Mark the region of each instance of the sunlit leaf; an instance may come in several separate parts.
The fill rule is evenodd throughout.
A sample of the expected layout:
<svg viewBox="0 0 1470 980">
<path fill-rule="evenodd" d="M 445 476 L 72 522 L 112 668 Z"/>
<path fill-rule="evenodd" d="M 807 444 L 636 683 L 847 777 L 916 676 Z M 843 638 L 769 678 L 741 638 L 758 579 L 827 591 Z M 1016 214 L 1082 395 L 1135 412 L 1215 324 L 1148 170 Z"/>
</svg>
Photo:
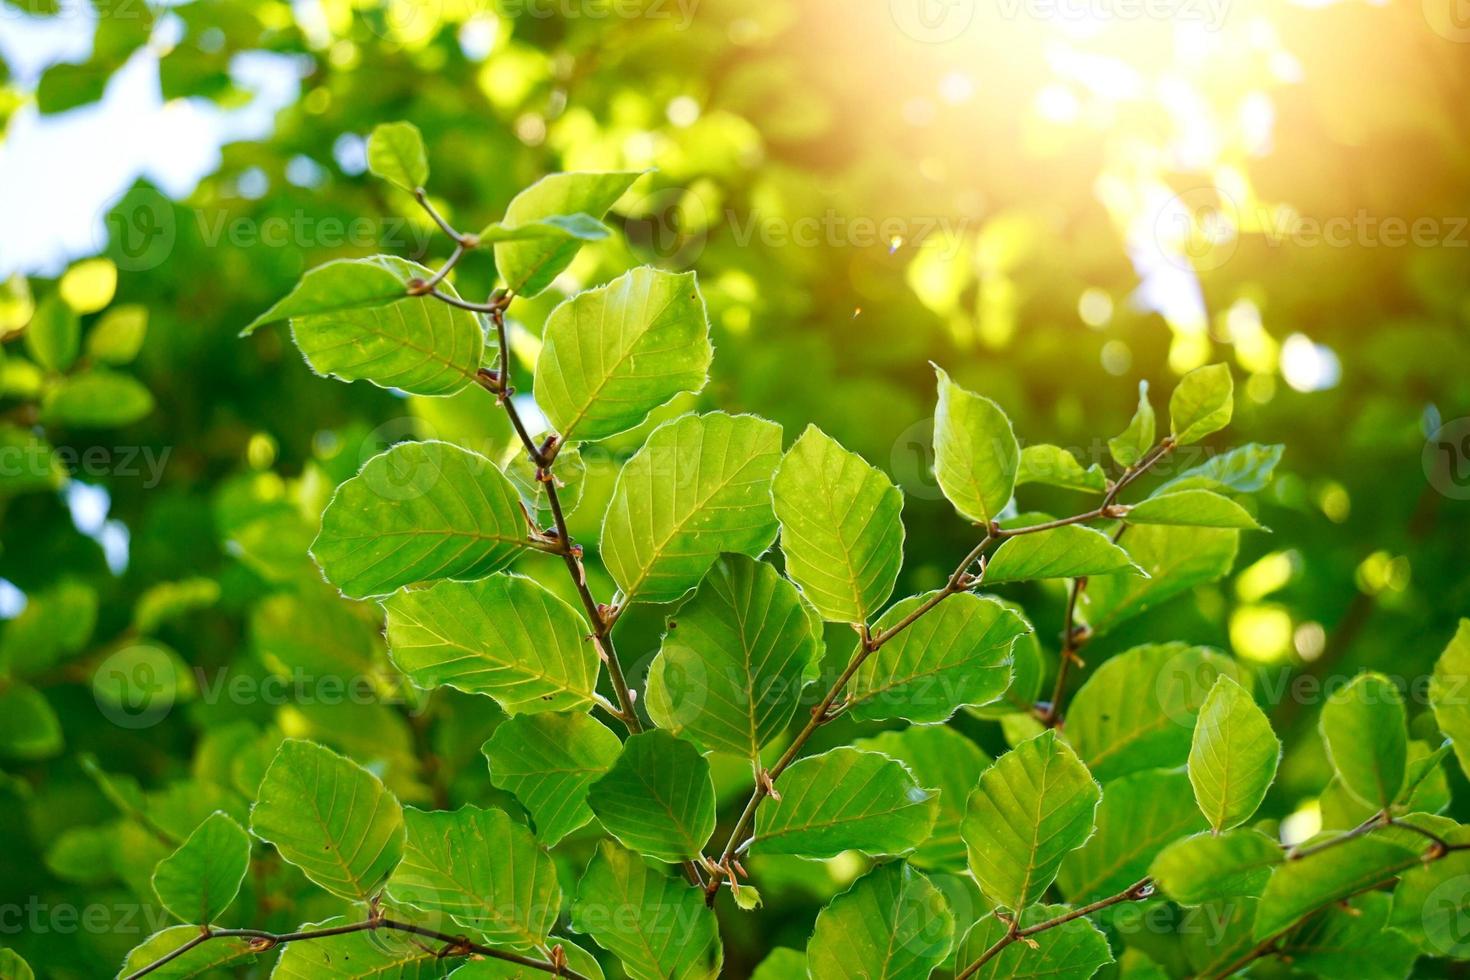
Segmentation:
<svg viewBox="0 0 1470 980">
<path fill-rule="evenodd" d="M 1083 577 L 1115 573 L 1140 576 L 1145 575 L 1124 550 L 1099 531 L 1078 525 L 1068 525 L 1034 533 L 1015 536 L 1004 541 L 986 565 L 984 581 L 988 585 L 1039 579 Z"/>
<path fill-rule="evenodd" d="M 1117 464 L 1126 468 L 1138 463 L 1154 444 L 1156 437 L 1156 415 L 1148 396 L 1149 386 L 1147 380 L 1140 380 L 1138 406 L 1127 428 L 1122 434 L 1108 440 L 1109 452 Z"/>
<path fill-rule="evenodd" d="M 55 294 L 48 296 L 39 303 L 24 335 L 25 349 L 39 365 L 49 371 L 62 372 L 71 367 L 80 350 L 80 322 L 76 313 Z"/>
<path fill-rule="evenodd" d="M 1193 489 L 1154 496 L 1130 507 L 1124 519 L 1131 524 L 1145 524 L 1247 529 L 1255 530 L 1261 527 L 1245 508 L 1229 498 L 1207 490 Z"/>
<path fill-rule="evenodd" d="M 1093 577 L 1082 596 L 1081 609 L 1083 616 L 1096 633 L 1106 632 L 1121 622 L 1143 613 L 1199 585 L 1217 580 L 1229 572 L 1234 563 L 1238 547 L 1239 531 L 1223 529 L 1156 526 L 1141 526 L 1130 529 L 1121 543 L 1131 558 L 1148 575 L 1120 574 Z"/>
<path fill-rule="evenodd" d="M 1438 728 L 1452 741 L 1463 772 L 1470 775 L 1470 619 L 1461 619 L 1455 636 L 1444 650 L 1437 662 L 1429 686 L 1429 699 Z"/>
<path fill-rule="evenodd" d="M 698 584 L 721 552 L 757 556 L 768 548 L 777 532 L 769 490 L 771 476 L 780 458 L 781 428 L 776 424 L 748 415 L 716 413 L 683 416 L 656 428 L 642 448 L 627 461 L 617 479 L 602 530 L 602 559 L 628 601 L 665 602 L 678 599 Z"/>
<path fill-rule="evenodd" d="M 1282 932 L 1315 910 L 1377 886 L 1390 883 L 1397 875 L 1421 863 L 1419 854 L 1397 842 L 1380 836 L 1371 835 L 1350 840 L 1326 850 L 1277 865 L 1268 881 L 1256 913 L 1253 932 L 1258 941 Z"/>
<path fill-rule="evenodd" d="M 1362 802 L 1386 810 L 1398 797 L 1404 785 L 1407 772 L 1408 747 L 1406 711 L 1399 691 L 1390 679 L 1380 674 L 1368 673 L 1360 675 L 1329 698 L 1322 710 L 1319 726 L 1330 760 L 1345 789 Z"/>
<path fill-rule="evenodd" d="M 1162 849 L 1148 870 L 1165 896 L 1183 905 L 1198 905 L 1207 902 L 1259 896 L 1273 868 L 1284 860 L 1284 852 L 1277 841 L 1253 829 L 1237 828 L 1217 835 L 1213 832 L 1199 834 L 1178 840 Z"/>
<path fill-rule="evenodd" d="M 367 162 L 369 170 L 375 175 L 410 191 L 423 187 L 428 180 L 429 166 L 423 139 L 417 127 L 407 122 L 391 122 L 377 125 L 370 134 L 367 144 Z"/>
<path fill-rule="evenodd" d="M 1275 469 L 1283 456 L 1284 446 L 1250 443 L 1210 457 L 1203 463 L 1189 469 L 1164 484 L 1157 492 L 1161 494 L 1192 489 L 1202 489 L 1225 493 L 1247 493 L 1259 491 L 1269 484 Z"/>
<path fill-rule="evenodd" d="M 968 847 L 970 869 L 988 897 L 1007 910 L 1021 910 L 1036 901 L 1054 881 L 1066 855 L 1083 844 L 1092 833 L 1102 791 L 1071 748 L 1057 738 L 1055 730 L 1048 730 L 1001 756 L 981 777 L 977 788 L 971 793 L 961 831 Z"/>
<path fill-rule="evenodd" d="M 446 578 L 468 580 L 484 577 L 507 564 L 527 541 L 528 531 L 515 488 L 487 458 L 444 442 L 401 443 L 368 461 L 357 476 L 340 485 L 323 515 L 321 529 L 310 550 L 327 579 L 352 598 L 385 596 L 404 586 Z"/>
<path fill-rule="evenodd" d="M 661 730 L 653 730 L 628 737 L 617 760 L 604 775 L 589 787 L 587 803 L 605 829 L 627 847 L 639 853 L 671 862 L 696 858 L 713 833 L 715 826 L 715 791 L 708 763 L 691 743 Z"/>
<path fill-rule="evenodd" d="M 483 747 L 494 785 L 515 795 L 532 817 L 538 838 L 549 847 L 592 820 L 594 815 L 586 802 L 588 788 L 611 767 L 622 747 L 615 733 L 589 715 L 578 713 L 543 713 L 516 716 L 501 724 Z"/>
<path fill-rule="evenodd" d="M 1020 451 L 1010 420 L 995 402 L 956 385 L 943 370 L 936 367 L 938 378 L 938 405 L 935 418 L 935 474 L 944 493 L 961 515 L 981 525 L 988 526 L 1012 498 L 1020 460 Z"/>
<path fill-rule="evenodd" d="M 1096 464 L 1084 469 L 1071 452 L 1052 445 L 1038 444 L 1027 446 L 1021 450 L 1015 484 L 1020 485 L 1036 483 L 1087 492 L 1100 493 L 1107 489 L 1107 479 L 1100 466 Z"/>
<path fill-rule="evenodd" d="M 1101 802 L 1096 811 L 1096 832 L 1082 847 L 1070 853 L 1062 863 L 1057 883 L 1060 890 L 1071 902 L 1083 904 L 1120 893 L 1146 876 L 1152 860 L 1166 844 L 1205 828 L 1205 823 L 1194 803 L 1186 775 L 1177 771 L 1145 770 L 1105 783 Z"/>
<path fill-rule="evenodd" d="M 283 859 L 301 869 L 314 883 L 343 898 L 362 902 L 376 894 L 403 854 L 404 826 L 400 804 L 375 775 L 354 762 L 318 744 L 297 739 L 283 741 L 261 783 L 251 815 L 251 832 L 274 847 Z"/>
<path fill-rule="evenodd" d="M 1227 365 L 1217 364 L 1196 369 L 1183 377 L 1171 396 L 1170 407 L 1172 433 L 1178 445 L 1186 445 L 1196 442 L 1228 425 L 1233 415 L 1233 378 Z"/>
<path fill-rule="evenodd" d="M 148 974 L 149 978 L 162 978 L 166 980 L 190 980 L 201 977 L 218 976 L 218 971 L 243 967 L 255 962 L 257 954 L 246 939 L 222 938 L 203 943 L 172 959 L 164 966 Z M 121 979 L 171 954 L 199 935 L 199 925 L 177 925 L 156 932 L 130 951 L 117 975 Z M 272 976 L 286 976 L 278 966 Z"/>
<path fill-rule="evenodd" d="M 240 331 L 242 336 L 248 336 L 261 326 L 281 320 L 304 316 L 331 314 L 354 310 L 386 306 L 407 296 L 407 280 L 403 274 L 408 265 L 396 257 L 380 255 L 362 259 L 341 259 L 328 262 L 307 271 L 290 293 Z"/>
<path fill-rule="evenodd" d="M 442 956 L 432 945 L 386 932 L 372 933 L 360 931 L 308 941 L 287 944 L 271 974 L 272 980 L 389 980 L 435 980 L 448 975 L 459 960 Z M 304 927 L 328 929 L 349 924 L 349 918 L 338 917 Z"/>
<path fill-rule="evenodd" d="M 612 172 L 608 173 L 561 173 L 549 175 L 518 194 L 508 206 L 502 225 L 506 229 L 513 229 L 557 216 L 585 214 L 599 220 L 643 173 L 639 172 Z M 511 292 L 524 296 L 534 296 L 548 287 L 567 267 L 575 257 L 582 244 L 580 238 L 538 237 L 530 240 L 501 242 L 495 245 L 496 266 Z"/>
<path fill-rule="evenodd" d="M 813 426 L 809 426 L 781 461 L 772 486 L 775 512 L 781 526 L 781 545 L 788 575 L 800 586 L 804 595 L 829 622 L 865 623 L 891 594 L 902 562 L 904 531 L 900 518 L 904 496 L 887 477 Z"/>
<path fill-rule="evenodd" d="M 1106 937 L 1089 919 L 1082 917 L 1037 933 L 1025 940 L 1012 942 L 970 976 L 980 980 L 1087 980 L 1113 959 Z M 967 933 L 957 947 L 954 961 L 956 975 L 978 960 L 1008 933 L 1010 927 L 992 914 L 980 920 Z M 1038 925 L 1066 915 L 1072 909 L 1059 905 L 1036 905 L 1027 909 L 1018 920 L 1022 928 Z"/>
<path fill-rule="evenodd" d="M 991 760 L 975 743 L 954 729 L 941 725 L 918 725 L 899 731 L 890 731 L 855 743 L 856 748 L 889 756 L 906 765 L 919 786 L 938 793 L 937 817 L 931 832 L 908 859 L 914 866 L 929 870 L 961 871 L 966 867 L 967 851 L 959 829 L 965 814 L 968 795 Z"/>
<path fill-rule="evenodd" d="M 186 923 L 213 924 L 236 898 L 250 864 L 250 840 L 244 829 L 224 812 L 216 812 L 199 825 L 183 844 L 155 867 L 152 880 L 154 890 L 165 907 Z"/>
<path fill-rule="evenodd" d="M 1281 745 L 1264 714 L 1247 691 L 1227 675 L 1222 675 L 1215 682 L 1199 711 L 1188 761 L 1188 775 L 1200 808 L 1216 832 L 1236 827 L 1250 818 L 1259 807 L 1275 777 L 1281 754 Z"/>
<path fill-rule="evenodd" d="M 955 919 L 942 893 L 922 874 L 902 862 L 893 862 L 874 868 L 820 912 L 806 953 L 811 980 L 925 980 L 950 951 Z"/>
<path fill-rule="evenodd" d="M 873 855 L 906 853 L 925 842 L 936 820 L 937 802 L 900 762 L 877 753 L 842 747 L 795 762 L 774 783 L 780 799 L 770 798 L 757 812 L 751 854 L 787 854 L 812 858 L 832 857 L 847 850 L 860 850 Z"/>
</svg>

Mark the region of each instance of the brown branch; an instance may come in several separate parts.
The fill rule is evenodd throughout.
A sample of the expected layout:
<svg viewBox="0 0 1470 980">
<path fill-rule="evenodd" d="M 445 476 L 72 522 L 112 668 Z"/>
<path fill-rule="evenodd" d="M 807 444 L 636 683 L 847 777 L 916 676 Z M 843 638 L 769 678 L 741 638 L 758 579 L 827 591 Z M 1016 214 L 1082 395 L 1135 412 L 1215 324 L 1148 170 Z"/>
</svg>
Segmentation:
<svg viewBox="0 0 1470 980">
<path fill-rule="evenodd" d="M 170 953 L 128 975 L 124 980 L 137 980 L 158 970 L 197 947 L 212 940 L 234 938 L 247 940 L 254 951 L 264 951 L 293 942 L 309 941 L 350 934 L 383 930 L 396 931 L 445 943 L 445 955 L 465 956 L 476 955 L 499 960 L 572 980 L 590 980 L 583 975 L 564 966 L 515 953 L 496 949 L 474 942 L 462 936 L 456 936 L 392 919 L 375 917 L 361 922 L 287 933 L 277 933 L 253 929 L 217 929 L 207 926 L 201 927 L 200 933 Z"/>
</svg>

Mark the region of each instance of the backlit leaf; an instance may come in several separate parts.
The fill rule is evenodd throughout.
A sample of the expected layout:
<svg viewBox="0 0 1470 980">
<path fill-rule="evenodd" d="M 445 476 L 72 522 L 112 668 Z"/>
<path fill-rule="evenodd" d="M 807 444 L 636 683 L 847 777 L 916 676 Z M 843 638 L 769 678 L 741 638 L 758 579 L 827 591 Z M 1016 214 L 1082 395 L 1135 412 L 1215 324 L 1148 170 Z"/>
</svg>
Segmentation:
<svg viewBox="0 0 1470 980">
<path fill-rule="evenodd" d="M 956 385 L 945 371 L 936 367 L 938 379 L 938 403 L 935 419 L 935 472 L 942 491 L 961 515 L 983 526 L 989 526 L 1009 502 L 1014 490 L 1021 454 L 1010 420 L 995 402 Z"/>
<path fill-rule="evenodd" d="M 1456 634 L 1438 659 L 1429 686 L 1429 699 L 1438 728 L 1451 739 L 1463 772 L 1470 775 L 1470 618 L 1460 620 Z"/>
<path fill-rule="evenodd" d="M 1106 937 L 1089 919 L 1082 917 L 1037 933 L 1025 940 L 1012 942 L 971 976 L 979 980 L 1087 980 L 1113 959 Z M 958 945 L 954 959 L 956 975 L 975 962 L 1007 934 L 1009 927 L 991 914 L 977 922 Z M 1025 928 L 1053 920 L 1072 911 L 1065 905 L 1036 905 L 1027 909 L 1020 918 L 1020 925 Z"/>
<path fill-rule="evenodd" d="M 235 899 L 249 867 L 250 855 L 250 840 L 244 829 L 224 812 L 216 812 L 199 825 L 180 847 L 156 866 L 152 880 L 154 890 L 163 906 L 187 923 L 213 924 Z"/>
<path fill-rule="evenodd" d="M 1233 378 L 1227 365 L 1217 364 L 1199 368 L 1183 377 L 1171 396 L 1170 411 L 1173 437 L 1180 446 L 1196 442 L 1228 425 L 1233 413 Z"/>
<path fill-rule="evenodd" d="M 190 980 L 194 978 L 220 976 L 219 971 L 240 968 L 255 962 L 257 955 L 245 939 L 221 938 L 201 944 L 171 960 L 164 966 L 148 974 L 149 978 L 162 978 L 166 980 Z M 199 926 L 190 924 L 169 927 L 151 935 L 129 953 L 117 975 L 120 980 L 174 952 L 199 935 Z M 273 977 L 285 976 L 278 967 L 272 972 Z"/>
<path fill-rule="evenodd" d="M 1275 469 L 1283 456 L 1284 446 L 1250 443 L 1210 457 L 1203 463 L 1189 469 L 1164 484 L 1157 492 L 1162 494 L 1190 489 L 1203 489 L 1223 493 L 1247 493 L 1259 491 L 1269 484 Z"/>
<path fill-rule="evenodd" d="M 307 271 L 292 291 L 241 331 L 241 336 L 247 336 L 263 325 L 296 317 L 337 313 L 353 310 L 384 306 L 407 297 L 407 280 L 403 274 L 407 265 L 403 260 L 390 256 L 374 256 L 369 258 L 333 260 Z"/>
<path fill-rule="evenodd" d="M 1194 803 L 1186 775 L 1177 771 L 1145 770 L 1108 782 L 1103 787 L 1102 800 L 1096 812 L 1096 832 L 1082 847 L 1068 854 L 1061 867 L 1057 885 L 1068 900 L 1081 905 L 1120 893 L 1146 876 L 1152 860 L 1166 844 L 1205 828 L 1205 823 Z"/>
<path fill-rule="evenodd" d="M 1251 817 L 1259 807 L 1275 777 L 1281 756 L 1281 745 L 1265 715 L 1248 692 L 1227 675 L 1221 675 L 1215 682 L 1199 711 L 1188 761 L 1188 775 L 1200 808 L 1216 832 L 1239 826 Z"/>
<path fill-rule="evenodd" d="M 522 191 L 510 202 L 501 225 L 506 229 L 515 229 L 557 216 L 585 214 L 599 220 L 643 173 L 639 172 L 610 172 L 606 173 L 559 173 L 549 175 Z M 529 240 L 499 242 L 494 249 L 496 266 L 511 292 L 528 297 L 543 292 L 570 264 L 583 244 L 579 238 L 549 237 L 539 236 Z"/>
<path fill-rule="evenodd" d="M 1139 382 L 1138 406 L 1126 430 L 1118 436 L 1108 440 L 1109 452 L 1118 465 L 1128 468 L 1139 462 L 1154 444 L 1156 436 L 1156 415 L 1148 396 L 1149 384 L 1145 379 Z"/>
<path fill-rule="evenodd" d="M 1246 509 L 1228 497 L 1204 489 L 1190 489 L 1151 497 L 1129 508 L 1125 521 L 1131 524 L 1147 524 L 1247 529 L 1262 529 Z"/>
<path fill-rule="evenodd" d="M 271 975 L 271 980 L 436 980 L 447 975 L 460 960 L 439 955 L 439 950 L 430 944 L 390 932 L 371 933 L 363 931 L 288 944 L 282 952 Z M 349 919 L 340 917 L 309 925 L 304 928 L 330 928 L 348 924 Z"/>
<path fill-rule="evenodd" d="M 370 134 L 367 144 L 367 162 L 369 170 L 375 175 L 410 191 L 423 187 L 428 180 L 429 166 L 422 136 L 413 124 L 406 122 L 391 122 L 377 125 Z"/>
<path fill-rule="evenodd" d="M 1394 877 L 1422 863 L 1418 853 L 1395 841 L 1375 834 L 1347 841 L 1329 849 L 1278 865 L 1268 881 L 1256 913 L 1253 932 L 1258 941 L 1282 932 L 1315 910 L 1368 889 L 1392 882 Z"/>
<path fill-rule="evenodd" d="M 1069 525 L 1016 536 L 1003 541 L 986 566 L 984 581 L 989 585 L 1040 579 L 1081 577 L 1119 573 L 1127 576 L 1144 575 L 1125 551 L 1098 530 L 1078 525 Z"/>
<path fill-rule="evenodd" d="M 1238 547 L 1239 531 L 1223 529 L 1156 526 L 1141 526 L 1130 529 L 1121 543 L 1131 558 L 1148 576 L 1143 578 L 1134 573 L 1093 577 L 1082 596 L 1080 609 L 1087 623 L 1099 634 L 1201 584 L 1215 581 L 1229 572 L 1234 563 Z"/>
<path fill-rule="evenodd" d="M 960 871 L 966 868 L 967 852 L 960 831 L 960 824 L 965 815 L 967 798 L 983 771 L 992 761 L 975 743 L 952 728 L 942 725 L 917 725 L 900 731 L 890 731 L 855 743 L 856 748 L 889 756 L 906 765 L 920 787 L 938 793 L 937 817 L 931 832 L 908 859 L 914 866 L 929 870 Z"/>
<path fill-rule="evenodd" d="M 628 737 L 615 764 L 589 788 L 586 801 L 605 829 L 627 847 L 641 854 L 672 862 L 696 858 L 715 829 L 715 792 L 708 762 L 690 742 L 658 729 Z"/>
<path fill-rule="evenodd" d="M 516 716 L 499 725 L 482 749 L 489 763 L 492 784 L 514 795 L 531 815 L 538 838 L 549 847 L 594 818 L 586 802 L 588 788 L 610 768 L 621 750 L 621 743 L 612 731 L 590 715 L 578 713 L 544 713 Z"/>
<path fill-rule="evenodd" d="M 1397 799 L 1405 783 L 1408 753 L 1406 712 L 1400 692 L 1390 679 L 1380 674 L 1369 673 L 1360 675 L 1330 698 L 1322 710 L 1319 726 L 1330 760 L 1345 789 L 1362 802 L 1385 810 Z"/>
<path fill-rule="evenodd" d="M 1237 828 L 1220 834 L 1202 833 L 1176 841 L 1161 850 L 1148 870 L 1165 896 L 1183 905 L 1199 905 L 1207 902 L 1259 896 L 1274 867 L 1284 860 L 1284 852 L 1277 841 L 1253 829 Z"/>
<path fill-rule="evenodd" d="M 955 919 L 942 893 L 926 877 L 903 862 L 891 862 L 871 870 L 820 912 L 806 953 L 811 980 L 925 980 L 950 951 Z"/>
<path fill-rule="evenodd" d="M 1032 483 L 1036 483 L 1087 492 L 1101 493 L 1107 489 L 1107 479 L 1100 466 L 1096 464 L 1084 469 L 1071 452 L 1052 445 L 1038 444 L 1027 446 L 1021 450 L 1017 474 L 1015 482 L 1017 486 Z"/>
</svg>

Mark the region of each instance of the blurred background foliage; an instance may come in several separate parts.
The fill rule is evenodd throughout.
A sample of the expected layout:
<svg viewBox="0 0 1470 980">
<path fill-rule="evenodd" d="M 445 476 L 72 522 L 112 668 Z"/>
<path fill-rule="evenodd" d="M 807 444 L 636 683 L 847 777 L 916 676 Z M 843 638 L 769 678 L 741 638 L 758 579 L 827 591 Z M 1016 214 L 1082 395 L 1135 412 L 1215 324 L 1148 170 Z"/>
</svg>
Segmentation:
<svg viewBox="0 0 1470 980">
<path fill-rule="evenodd" d="M 205 115 L 265 109 L 264 125 L 225 144 L 197 182 L 139 180 L 87 222 L 95 244 L 34 262 L 51 227 L 46 214 L 5 214 L 0 509 L 0 905 L 27 909 L 3 921 L 4 939 L 53 977 L 101 977 L 163 919 L 143 871 L 214 808 L 243 817 L 265 762 L 283 735 L 313 736 L 373 766 L 408 803 L 514 802 L 491 788 L 479 747 L 501 718 L 489 700 L 407 690 L 386 660 L 375 608 L 338 599 L 305 555 L 327 494 L 370 456 L 404 437 L 452 438 L 503 459 L 511 436 L 481 390 L 434 401 L 314 379 L 280 329 L 235 335 L 313 264 L 387 251 L 430 262 L 448 253 L 408 196 L 364 175 L 364 136 L 380 120 L 411 119 L 430 145 L 435 203 L 461 227 L 488 224 L 521 186 L 554 169 L 654 169 L 610 216 L 624 234 L 585 250 L 561 285 L 593 284 L 639 262 L 699 271 L 720 352 L 702 404 L 771 416 L 793 435 L 812 421 L 895 476 L 907 491 L 906 595 L 938 584 L 974 536 L 941 500 L 930 470 L 931 358 L 1007 408 L 1023 440 L 1065 445 L 1090 464 L 1133 412 L 1138 380 L 1151 381 L 1158 404 L 1182 372 L 1216 359 L 1233 365 L 1240 395 L 1230 442 L 1285 443 L 1287 455 L 1259 515 L 1275 534 L 1245 536 L 1235 568 L 1089 646 L 1091 664 L 1140 641 L 1182 639 L 1218 645 L 1254 665 L 1289 752 L 1268 812 L 1315 828 L 1329 771 L 1311 731 L 1320 701 L 1299 678 L 1333 683 L 1371 666 L 1403 682 L 1422 713 L 1424 676 L 1470 603 L 1468 444 L 1442 453 L 1430 435 L 1470 410 L 1470 117 L 1464 110 L 1470 46 L 1437 4 L 1237 0 L 1173 4 L 1173 19 L 1039 16 L 1046 4 L 916 6 L 843 0 L 205 0 L 155 7 L 138 0 L 3 0 L 0 50 L 25 54 L 27 32 L 62 32 L 79 41 L 65 61 L 0 69 L 1 164 L 38 120 L 96 110 L 124 70 L 155 86 L 181 143 Z M 842 858 L 825 864 L 773 861 L 760 872 L 770 916 L 727 916 L 727 971 L 743 977 L 771 945 L 803 945 L 817 907 L 860 869 Z M 280 930 L 339 911 L 279 861 L 251 879 L 231 918 Z M 572 528 L 588 538 L 636 432 L 588 453 L 588 487 Z M 57 185 L 153 136 L 120 120 L 109 137 L 42 165 Z M 635 684 L 655 651 L 663 610 L 633 612 L 618 629 Z M 1049 654 L 1060 628 L 1061 588 L 1017 589 Z M 524 379 L 555 292 L 517 307 L 514 341 Z M 477 252 L 455 274 L 461 293 L 483 295 L 494 272 Z M 1001 726 L 969 716 L 955 722 L 992 752 L 1005 744 Z M 1064 491 L 1026 491 L 1027 509 L 1076 510 Z M 719 777 L 728 800 L 747 791 L 749 775 L 732 766 Z M 572 880 L 584 861 L 571 846 L 562 871 Z M 38 188 L 10 187 L 7 208 Z"/>
</svg>

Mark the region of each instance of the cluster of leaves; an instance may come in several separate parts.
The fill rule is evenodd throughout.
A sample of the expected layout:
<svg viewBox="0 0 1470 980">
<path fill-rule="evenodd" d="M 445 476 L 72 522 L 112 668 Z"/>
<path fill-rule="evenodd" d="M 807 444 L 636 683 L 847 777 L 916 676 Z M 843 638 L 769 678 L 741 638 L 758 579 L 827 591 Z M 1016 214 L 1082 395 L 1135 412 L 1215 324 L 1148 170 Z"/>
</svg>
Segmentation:
<svg viewBox="0 0 1470 980">
<path fill-rule="evenodd" d="M 762 904 L 746 862 L 861 854 L 871 866 L 820 912 L 805 950 L 775 949 L 759 977 L 1091 976 L 1118 958 L 1128 971 L 1223 977 L 1270 956 L 1330 977 L 1368 959 L 1403 977 L 1419 955 L 1466 956 L 1452 904 L 1429 900 L 1464 875 L 1470 836 L 1438 813 L 1450 803 L 1441 764 L 1456 742 L 1466 764 L 1470 719 L 1457 686 L 1470 667 L 1470 624 L 1448 648 L 1432 696 L 1439 743 L 1410 742 L 1405 707 L 1388 679 L 1368 673 L 1337 694 L 1322 714 L 1322 738 L 1336 774 L 1319 839 L 1291 849 L 1252 822 L 1275 777 L 1281 746 L 1252 694 L 1252 672 L 1224 654 L 1183 643 L 1152 643 L 1104 660 L 1069 701 L 1067 678 L 1091 638 L 1232 567 L 1239 532 L 1259 529 L 1248 496 L 1268 483 L 1281 450 L 1248 444 L 1171 478 L 1134 503 L 1123 497 L 1167 456 L 1226 427 L 1234 410 L 1231 373 L 1220 365 L 1187 374 L 1172 395 L 1164 436 L 1145 388 L 1129 428 L 1109 443 L 1114 475 L 1053 445 L 1021 445 L 1002 409 L 939 372 L 934 452 L 939 485 L 977 540 L 938 589 L 892 601 L 904 557 L 903 495 L 887 476 L 813 426 L 785 449 L 780 426 L 747 414 L 680 414 L 656 426 L 622 467 L 601 523 L 598 553 L 619 591 L 605 602 L 595 597 L 566 519 L 580 501 L 581 449 L 635 428 L 680 394 L 703 388 L 713 351 L 696 278 L 644 267 L 568 299 L 549 315 L 536 358 L 533 401 L 515 393 L 509 307 L 553 284 L 639 173 L 557 173 L 530 187 L 478 235 L 458 232 L 429 205 L 427 154 L 412 126 L 380 126 L 368 147 L 372 171 L 418 198 L 456 246 L 438 271 L 387 256 L 322 265 L 246 330 L 289 318 L 294 341 L 317 373 L 435 398 L 481 388 L 487 413 L 499 401 L 522 445 L 505 463 L 447 441 L 404 441 L 371 459 L 333 493 L 310 551 L 325 578 L 346 596 L 382 604 L 392 665 L 423 692 L 447 688 L 492 699 L 509 717 L 483 745 L 491 782 L 511 807 L 407 808 L 377 774 L 311 739 L 233 745 L 232 779 L 255 805 L 154 830 L 151 889 L 180 921 L 130 952 L 122 976 L 197 976 L 278 953 L 273 976 L 601 976 L 609 955 L 630 978 L 716 977 L 725 955 L 714 908 L 725 891 L 742 914 Z M 321 891 L 330 914 L 286 931 L 221 925 L 256 865 L 272 855 Z M 1067 582 L 1062 654 L 1051 698 L 1043 697 L 1046 666 L 1025 612 L 990 589 L 1049 579 Z M 1220 936 L 1167 951 L 1122 932 L 1108 914 L 1142 902 L 1227 924 Z M 675 604 L 640 697 L 629 683 L 614 638 L 623 613 L 642 604 Z M 450 281 L 459 260 L 489 245 L 503 287 L 482 302 L 463 299 Z M 1027 483 L 1089 494 L 1092 505 L 1067 517 L 1018 510 L 1012 498 Z M 993 760 L 949 722 L 958 714 L 999 721 L 1010 749 Z M 815 753 L 808 743 L 838 718 L 880 724 L 881 734 Z M 715 847 L 733 759 L 752 790 Z M 576 888 L 563 889 L 556 852 L 595 841 Z M 565 566 L 575 605 L 540 580 L 555 563 Z M 124 809 L 140 811 L 135 792 L 98 774 Z"/>
</svg>

